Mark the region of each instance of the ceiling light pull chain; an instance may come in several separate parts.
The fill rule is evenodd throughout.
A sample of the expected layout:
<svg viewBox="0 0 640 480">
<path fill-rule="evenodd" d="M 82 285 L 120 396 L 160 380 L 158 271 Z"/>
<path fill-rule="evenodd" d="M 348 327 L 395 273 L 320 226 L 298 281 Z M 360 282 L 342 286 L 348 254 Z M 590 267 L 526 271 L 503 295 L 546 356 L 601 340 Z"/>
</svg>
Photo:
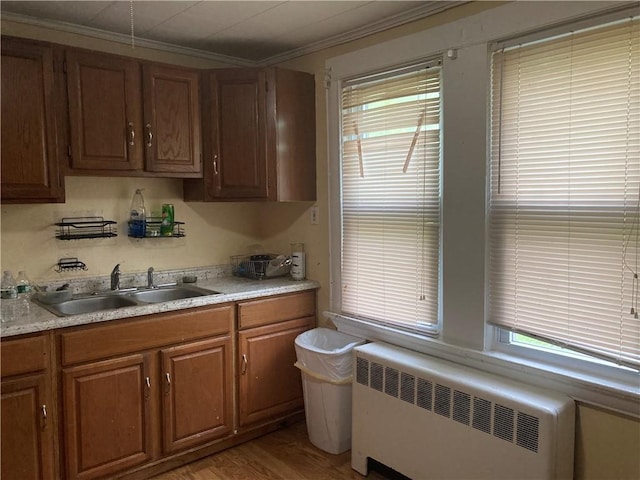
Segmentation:
<svg viewBox="0 0 640 480">
<path fill-rule="evenodd" d="M 133 0 L 130 0 L 130 20 L 131 40 L 131 49 L 135 48 L 134 27 L 134 19 L 133 4 Z"/>
</svg>

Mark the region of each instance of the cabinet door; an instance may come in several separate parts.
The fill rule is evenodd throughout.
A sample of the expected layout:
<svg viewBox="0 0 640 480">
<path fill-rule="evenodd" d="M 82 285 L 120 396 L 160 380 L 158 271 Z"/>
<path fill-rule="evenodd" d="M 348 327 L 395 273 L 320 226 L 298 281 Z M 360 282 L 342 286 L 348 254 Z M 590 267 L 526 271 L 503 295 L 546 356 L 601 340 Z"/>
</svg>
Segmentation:
<svg viewBox="0 0 640 480">
<path fill-rule="evenodd" d="M 164 451 L 168 453 L 206 442 L 230 433 L 233 425 L 232 404 L 232 372 L 231 339 L 228 335 L 210 340 L 192 343 L 162 350 L 163 393 Z"/>
<path fill-rule="evenodd" d="M 205 169 L 205 183 L 207 192 L 215 198 L 228 199 L 267 199 L 266 128 L 265 98 L 266 78 L 263 71 L 255 69 L 239 69 L 235 70 L 221 70 L 209 76 L 209 134 L 212 143 L 207 154 L 211 157 L 204 160 L 209 169 Z"/>
<path fill-rule="evenodd" d="M 63 387 L 64 433 L 67 478 L 95 478 L 110 475 L 146 461 L 151 457 L 150 404 L 151 383 L 146 355 L 131 355 L 125 357 L 69 368 L 63 370 Z"/>
<path fill-rule="evenodd" d="M 240 406 L 240 422 L 241 426 L 278 417 L 303 408 L 303 395 L 300 371 L 294 365 L 296 358 L 294 343 L 296 337 L 313 326 L 316 317 L 309 317 L 241 331 L 238 335 L 239 342 Z"/>
<path fill-rule="evenodd" d="M 45 375 L 36 375 L 13 380 L 2 380 L 1 413 L 1 477 L 5 480 L 54 479 L 53 468 L 53 453 L 51 427 L 48 410 L 52 410 L 56 407 L 49 401 L 47 392 Z"/>
<path fill-rule="evenodd" d="M 72 170 L 107 171 L 123 171 L 142 170 L 143 149 L 142 122 L 141 76 L 139 64 L 135 60 L 112 56 L 69 50 L 66 55 L 67 82 L 72 156 L 70 165 Z"/>
<path fill-rule="evenodd" d="M 9 203 L 56 202 L 64 201 L 63 183 L 59 174 L 57 132 L 55 103 L 53 95 L 54 83 L 54 55 L 51 46 L 4 38 L 2 42 L 1 79 L 1 183 L 2 202 Z"/>
<path fill-rule="evenodd" d="M 199 77 L 196 71 L 151 65 L 143 67 L 144 117 L 145 170 L 150 172 L 167 173 L 199 174 L 201 170 L 201 147 L 199 93 Z"/>
<path fill-rule="evenodd" d="M 315 83 L 314 76 L 307 73 L 277 68 L 268 68 L 267 72 L 269 85 L 267 96 L 268 125 L 267 130 L 267 163 L 269 167 L 269 200 L 286 201 L 316 201 L 316 148 L 315 109 Z"/>
</svg>

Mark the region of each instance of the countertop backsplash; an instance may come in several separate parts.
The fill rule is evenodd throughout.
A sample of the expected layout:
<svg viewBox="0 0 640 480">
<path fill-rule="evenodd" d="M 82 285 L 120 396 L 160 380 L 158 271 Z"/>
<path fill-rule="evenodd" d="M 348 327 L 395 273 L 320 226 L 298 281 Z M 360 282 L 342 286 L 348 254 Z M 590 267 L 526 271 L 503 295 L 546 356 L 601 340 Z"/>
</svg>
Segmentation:
<svg viewBox="0 0 640 480">
<path fill-rule="evenodd" d="M 231 275 L 232 271 L 231 265 L 220 265 L 168 270 L 154 270 L 153 275 L 155 285 L 159 285 L 174 282 L 180 284 L 184 276 L 196 276 L 199 282 Z M 46 291 L 53 291 L 65 284 L 69 284 L 69 288 L 73 294 L 79 294 L 100 291 L 105 291 L 110 289 L 110 275 L 102 275 L 102 276 L 65 279 L 55 281 L 35 282 L 40 287 L 46 287 Z M 121 269 L 120 280 L 120 288 L 147 287 L 147 271 L 130 273 Z"/>
</svg>

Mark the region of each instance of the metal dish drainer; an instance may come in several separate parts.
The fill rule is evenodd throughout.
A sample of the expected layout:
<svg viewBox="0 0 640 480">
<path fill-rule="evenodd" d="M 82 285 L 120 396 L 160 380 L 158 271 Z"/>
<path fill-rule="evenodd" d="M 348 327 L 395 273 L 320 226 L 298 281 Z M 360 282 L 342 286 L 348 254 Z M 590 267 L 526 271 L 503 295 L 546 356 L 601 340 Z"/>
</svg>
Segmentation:
<svg viewBox="0 0 640 480">
<path fill-rule="evenodd" d="M 102 238 L 111 238 L 117 236 L 116 229 L 116 222 L 112 220 L 106 220 L 101 216 L 88 216 L 84 217 L 70 217 L 62 218 L 60 222 L 54 223 L 58 228 L 56 232 L 56 238 L 60 240 L 93 239 Z"/>
<path fill-rule="evenodd" d="M 262 254 L 260 255 L 236 255 L 231 257 L 232 269 L 233 275 L 243 277 L 260 280 L 263 279 L 289 275 L 291 263 L 291 258 L 288 256 L 272 254 Z"/>
</svg>

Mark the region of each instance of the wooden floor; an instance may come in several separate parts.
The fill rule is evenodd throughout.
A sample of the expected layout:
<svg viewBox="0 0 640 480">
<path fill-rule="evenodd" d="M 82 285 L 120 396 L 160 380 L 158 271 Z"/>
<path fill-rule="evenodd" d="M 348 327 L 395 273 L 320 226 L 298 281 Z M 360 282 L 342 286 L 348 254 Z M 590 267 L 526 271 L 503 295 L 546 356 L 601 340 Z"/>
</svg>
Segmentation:
<svg viewBox="0 0 640 480">
<path fill-rule="evenodd" d="M 336 480 L 351 479 L 388 480 L 398 478 L 393 472 L 385 472 L 382 467 L 376 467 L 377 471 L 371 470 L 366 478 L 350 468 L 350 451 L 337 455 L 328 454 L 312 445 L 308 439 L 305 422 L 300 422 L 289 427 L 206 458 L 155 477 L 154 480 L 283 480 Z"/>
</svg>

